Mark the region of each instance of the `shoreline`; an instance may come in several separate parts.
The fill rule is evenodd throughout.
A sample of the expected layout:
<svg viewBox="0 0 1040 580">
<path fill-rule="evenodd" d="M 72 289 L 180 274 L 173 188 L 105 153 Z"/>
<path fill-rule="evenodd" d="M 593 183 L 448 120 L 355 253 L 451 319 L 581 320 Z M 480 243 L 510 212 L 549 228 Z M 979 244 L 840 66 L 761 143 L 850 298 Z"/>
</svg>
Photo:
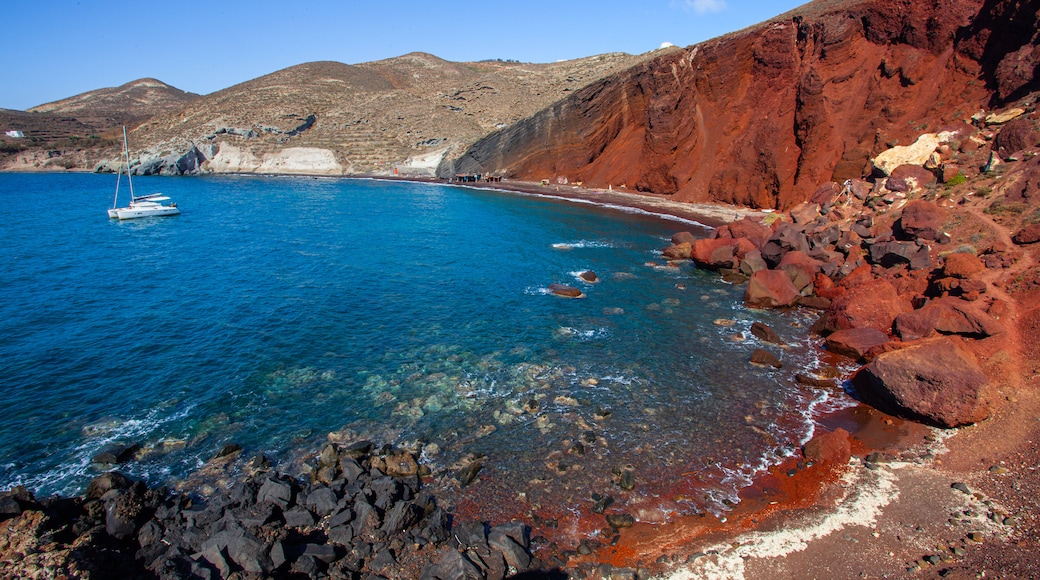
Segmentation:
<svg viewBox="0 0 1040 580">
<path fill-rule="evenodd" d="M 845 466 L 805 465 L 799 453 L 761 475 L 741 493 L 741 501 L 721 520 L 709 515 L 683 516 L 662 524 L 640 523 L 620 531 L 616 542 L 571 555 L 565 569 L 591 570 L 601 564 L 675 578 L 853 577 L 867 571 L 873 576 L 901 577 L 911 573 L 929 577 L 940 570 L 911 564 L 935 553 L 944 544 L 955 557 L 942 563 L 970 562 L 994 546 L 1015 541 L 1011 531 L 991 516 L 1007 510 L 997 501 L 1012 481 L 993 469 L 1018 451 L 1017 443 L 1037 436 L 1040 404 L 1032 390 L 1014 391 L 1002 384 L 1002 400 L 991 419 L 958 431 L 942 431 L 891 417 L 862 404 L 816 418 L 816 425 L 828 431 L 841 427 L 852 433 L 852 462 Z M 540 196 L 619 209 L 630 208 L 658 216 L 671 216 L 683 223 L 722 225 L 756 212 L 727 206 L 676 203 L 662 196 L 582 189 L 572 186 L 543 186 L 531 182 L 454 183 L 441 180 L 371 176 L 348 176 L 344 178 L 432 183 Z M 973 493 L 966 494 L 950 486 L 965 480 Z M 955 514 L 973 512 L 963 525 Z M 1035 467 L 1036 448 L 1026 457 Z M 536 523 L 529 521 L 534 535 L 540 532 Z M 866 460 L 875 453 L 884 457 L 878 461 Z M 1038 545 L 1035 536 L 1029 546 Z"/>
<path fill-rule="evenodd" d="M 841 427 L 851 432 L 852 462 L 843 466 L 805 466 L 797 454 L 758 477 L 740 495 L 742 500 L 722 522 L 710 516 L 684 516 L 665 524 L 639 523 L 621 532 L 616 543 L 576 557 L 567 565 L 590 568 L 600 562 L 679 580 L 698 578 L 828 577 L 900 577 L 911 575 L 938 578 L 941 568 L 982 570 L 995 553 L 1011 552 L 1007 558 L 1018 560 L 1015 533 L 1000 514 L 1015 511 L 975 487 L 984 487 L 997 498 L 1012 496 L 1021 486 L 998 477 L 1008 453 L 1022 453 L 1008 433 L 1015 433 L 1024 442 L 1040 433 L 1040 403 L 1031 389 L 1014 389 L 1017 377 L 1004 377 L 993 389 L 1002 394 L 990 420 L 957 430 L 942 430 L 895 418 L 862 403 L 815 419 L 825 431 Z M 761 212 L 719 205 L 674 203 L 663 196 L 507 181 L 490 184 L 449 184 L 484 189 L 496 189 L 609 206 L 628 207 L 697 222 L 712 228 Z M 1035 446 L 1024 454 L 1036 464 L 1038 452 Z M 973 492 L 965 493 L 954 488 L 954 483 Z M 1030 539 L 1031 546 L 1040 547 L 1037 537 Z M 1030 490 L 1038 484 L 1033 473 Z"/>
</svg>

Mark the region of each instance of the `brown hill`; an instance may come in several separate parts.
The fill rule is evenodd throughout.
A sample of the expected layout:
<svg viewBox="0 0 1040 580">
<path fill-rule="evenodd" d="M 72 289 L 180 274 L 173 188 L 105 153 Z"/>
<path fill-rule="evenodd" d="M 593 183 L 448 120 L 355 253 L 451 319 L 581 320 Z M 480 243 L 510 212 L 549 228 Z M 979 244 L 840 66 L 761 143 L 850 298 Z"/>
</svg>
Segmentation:
<svg viewBox="0 0 1040 580">
<path fill-rule="evenodd" d="M 117 87 L 99 89 L 57 101 L 32 107 L 28 111 L 32 113 L 45 113 L 75 118 L 98 132 L 103 132 L 117 128 L 122 125 L 133 125 L 171 108 L 178 108 L 198 97 L 196 94 L 183 91 L 153 78 L 146 78 L 133 81 Z"/>
<path fill-rule="evenodd" d="M 920 134 L 964 122 L 979 110 L 1018 99 L 1038 88 L 1037 1 L 961 0 L 941 3 L 898 0 L 818 1 L 755 27 L 659 57 L 595 83 L 538 114 L 481 140 L 455 164 L 459 171 L 492 171 L 531 181 L 562 176 L 597 187 L 626 185 L 640 191 L 668 194 L 681 201 L 718 201 L 758 207 L 789 207 L 809 197 L 821 184 L 869 174 L 869 159 L 894 143 L 908 144 Z"/>
<path fill-rule="evenodd" d="M 199 171 L 273 171 L 316 173 L 388 173 L 396 166 L 404 172 L 432 174 L 443 155 L 457 156 L 478 139 L 530 115 L 592 82 L 623 70 L 650 56 L 611 54 L 549 64 L 533 64 L 493 61 L 456 64 L 422 52 L 354 66 L 335 62 L 313 62 L 291 67 L 194 100 L 183 107 L 157 116 L 136 130 L 131 138 L 137 148 L 147 148 L 150 156 L 170 159 L 152 166 L 156 172 L 182 172 L 173 161 L 196 146 L 204 159 L 218 158 Z M 324 153 L 324 166 L 293 157 L 289 149 Z M 265 161 L 277 156 L 283 161 L 273 170 Z"/>
</svg>

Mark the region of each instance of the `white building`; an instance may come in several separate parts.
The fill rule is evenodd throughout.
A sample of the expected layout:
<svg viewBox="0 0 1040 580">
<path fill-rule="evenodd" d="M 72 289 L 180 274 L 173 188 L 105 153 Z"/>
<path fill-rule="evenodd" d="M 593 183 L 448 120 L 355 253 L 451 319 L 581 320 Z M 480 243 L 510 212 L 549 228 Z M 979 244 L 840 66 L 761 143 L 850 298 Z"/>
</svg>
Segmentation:
<svg viewBox="0 0 1040 580">
<path fill-rule="evenodd" d="M 16 130 L 8 130 L 10 131 L 6 131 L 6 136 L 14 138 L 24 138 L 24 134 L 22 131 Z"/>
</svg>

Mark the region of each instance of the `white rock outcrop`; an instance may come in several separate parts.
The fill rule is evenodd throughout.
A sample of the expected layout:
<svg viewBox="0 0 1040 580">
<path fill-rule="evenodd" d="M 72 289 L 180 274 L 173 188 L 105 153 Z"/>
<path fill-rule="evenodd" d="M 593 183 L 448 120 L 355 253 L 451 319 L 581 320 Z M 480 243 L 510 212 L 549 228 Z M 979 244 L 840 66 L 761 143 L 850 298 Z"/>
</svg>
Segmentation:
<svg viewBox="0 0 1040 580">
<path fill-rule="evenodd" d="M 322 175 L 341 175 L 345 173 L 345 168 L 339 164 L 334 153 L 329 149 L 302 147 L 290 147 L 275 153 L 265 154 L 263 160 L 256 171 L 260 173 L 293 174 Z"/>
<path fill-rule="evenodd" d="M 206 170 L 215 173 L 254 173 L 262 161 L 250 150 L 229 144 L 221 144 L 216 154 L 205 163 Z"/>
<path fill-rule="evenodd" d="M 216 154 L 205 163 L 205 170 L 212 173 L 256 173 L 318 175 L 343 175 L 349 170 L 339 163 L 331 150 L 321 148 L 293 147 L 259 156 L 249 149 L 228 144 L 221 144 Z"/>
<path fill-rule="evenodd" d="M 929 133 L 920 136 L 911 146 L 896 146 L 881 153 L 871 161 L 875 168 L 881 171 L 887 176 L 891 174 L 893 170 L 902 165 L 924 165 L 941 142 L 940 135 Z"/>
<path fill-rule="evenodd" d="M 405 175 L 409 175 L 413 176 L 418 175 L 431 177 L 436 176 L 436 172 L 440 164 L 450 149 L 450 147 L 446 147 L 441 149 L 411 156 L 404 161 L 399 167 L 400 172 Z"/>
</svg>

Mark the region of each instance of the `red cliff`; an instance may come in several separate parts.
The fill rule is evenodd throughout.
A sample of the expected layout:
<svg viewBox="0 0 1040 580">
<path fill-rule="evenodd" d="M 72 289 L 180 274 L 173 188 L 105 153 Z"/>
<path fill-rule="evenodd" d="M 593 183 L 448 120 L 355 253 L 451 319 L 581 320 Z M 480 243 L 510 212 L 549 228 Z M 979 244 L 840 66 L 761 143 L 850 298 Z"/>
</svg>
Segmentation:
<svg viewBox="0 0 1040 580">
<path fill-rule="evenodd" d="M 531 181 L 562 176 L 590 187 L 618 187 L 671 195 L 679 201 L 716 201 L 755 207 L 788 208 L 808 198 L 822 184 L 870 174 L 870 158 L 895 143 L 908 144 L 920 134 L 967 121 L 977 110 L 1013 100 L 1038 87 L 1037 13 L 1040 1 L 956 0 L 945 2 L 898 0 L 816 1 L 759 26 L 664 55 L 594 84 L 530 118 L 481 140 L 456 162 L 457 171 L 489 171 Z"/>
</svg>

